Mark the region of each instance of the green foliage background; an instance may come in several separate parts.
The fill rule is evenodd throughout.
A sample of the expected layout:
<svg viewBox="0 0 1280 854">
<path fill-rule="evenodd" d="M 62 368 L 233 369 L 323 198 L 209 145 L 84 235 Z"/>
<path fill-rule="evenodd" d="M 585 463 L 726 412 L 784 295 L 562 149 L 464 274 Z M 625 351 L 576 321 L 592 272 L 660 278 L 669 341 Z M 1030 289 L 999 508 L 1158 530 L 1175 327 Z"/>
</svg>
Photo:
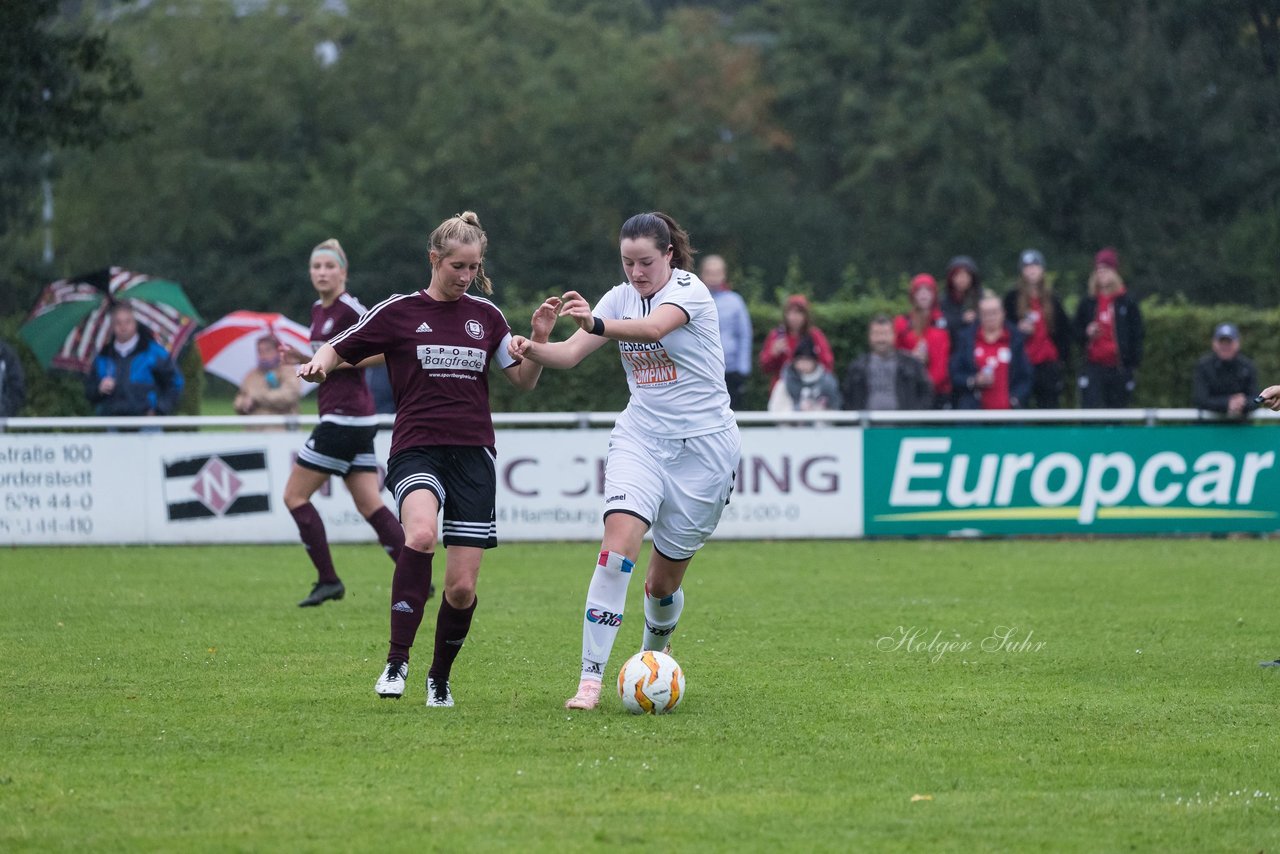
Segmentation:
<svg viewBox="0 0 1280 854">
<path fill-rule="evenodd" d="M 1211 319 L 1225 314 L 1242 323 L 1265 374 L 1275 375 L 1269 306 L 1280 303 L 1280 0 L 1110 3 L 1105 0 L 715 0 L 403 0 L 117 3 L 33 1 L 0 6 L 0 10 L 0 317 L 21 318 L 48 280 L 113 264 L 181 281 L 208 319 L 235 309 L 277 310 L 302 319 L 313 296 L 304 269 L 310 247 L 332 235 L 342 240 L 352 261 L 351 290 L 368 304 L 426 283 L 425 236 L 445 216 L 476 209 L 491 238 L 487 266 L 510 318 L 542 295 L 574 288 L 594 295 L 619 279 L 616 228 L 634 211 L 665 208 L 687 226 L 700 250 L 723 254 L 762 331 L 773 323 L 780 292 L 804 291 L 814 298 L 843 366 L 861 344 L 865 317 L 878 308 L 901 311 L 901 280 L 924 269 L 938 274 L 952 254 L 972 254 L 997 290 L 1008 286 L 1021 248 L 1041 248 L 1068 299 L 1076 297 L 1098 246 L 1119 246 L 1123 274 L 1153 320 L 1138 401 L 1179 404 Z M 602 408 L 621 384 L 601 355 L 572 376 L 546 379 L 547 393 L 501 407 Z M 52 190 L 51 260 L 43 261 L 42 178 Z M 762 386 L 754 383 L 748 401 L 763 405 Z"/>
</svg>

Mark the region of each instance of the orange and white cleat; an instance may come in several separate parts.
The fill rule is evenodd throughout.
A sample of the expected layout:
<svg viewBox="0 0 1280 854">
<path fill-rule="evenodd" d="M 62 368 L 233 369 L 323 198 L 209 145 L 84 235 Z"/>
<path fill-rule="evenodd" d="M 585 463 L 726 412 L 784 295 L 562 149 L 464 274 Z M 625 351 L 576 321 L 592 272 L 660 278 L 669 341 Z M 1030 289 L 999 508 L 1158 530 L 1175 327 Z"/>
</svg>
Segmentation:
<svg viewBox="0 0 1280 854">
<path fill-rule="evenodd" d="M 565 708 L 569 709 L 590 710 L 596 708 L 599 703 L 602 683 L 600 680 L 593 680 L 585 679 L 580 681 L 576 695 L 565 702 Z"/>
</svg>

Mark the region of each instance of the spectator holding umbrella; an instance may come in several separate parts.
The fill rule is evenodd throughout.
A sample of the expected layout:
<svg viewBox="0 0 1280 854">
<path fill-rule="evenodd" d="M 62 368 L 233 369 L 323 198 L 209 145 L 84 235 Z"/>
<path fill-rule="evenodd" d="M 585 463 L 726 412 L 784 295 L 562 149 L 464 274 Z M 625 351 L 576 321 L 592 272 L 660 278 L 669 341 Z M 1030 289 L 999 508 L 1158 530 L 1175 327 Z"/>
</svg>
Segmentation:
<svg viewBox="0 0 1280 854">
<path fill-rule="evenodd" d="M 300 383 L 295 370 L 282 370 L 281 341 L 269 332 L 256 340 L 257 366 L 246 375 L 233 402 L 237 413 L 244 415 L 298 415 L 301 392 Z"/>
<path fill-rule="evenodd" d="M 175 411 L 183 385 L 183 378 L 165 349 L 156 342 L 148 329 L 138 324 L 134 310 L 128 303 L 120 302 L 110 308 L 111 337 L 92 362 L 85 383 L 86 397 L 93 406 L 95 414 L 107 416 L 140 416 L 169 415 Z"/>
</svg>

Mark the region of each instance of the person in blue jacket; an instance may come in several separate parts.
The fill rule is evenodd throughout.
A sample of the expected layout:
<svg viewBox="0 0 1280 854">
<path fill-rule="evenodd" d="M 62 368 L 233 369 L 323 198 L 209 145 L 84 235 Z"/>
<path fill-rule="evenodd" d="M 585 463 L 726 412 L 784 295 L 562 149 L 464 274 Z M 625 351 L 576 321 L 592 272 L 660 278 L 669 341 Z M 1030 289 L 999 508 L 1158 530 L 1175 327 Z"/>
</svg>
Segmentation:
<svg viewBox="0 0 1280 854">
<path fill-rule="evenodd" d="M 156 342 L 147 328 L 139 326 L 132 306 L 119 302 L 111 308 L 112 337 L 95 358 L 86 377 L 86 395 L 97 416 L 141 416 L 174 414 L 183 386 L 183 379 L 166 350 Z"/>
</svg>

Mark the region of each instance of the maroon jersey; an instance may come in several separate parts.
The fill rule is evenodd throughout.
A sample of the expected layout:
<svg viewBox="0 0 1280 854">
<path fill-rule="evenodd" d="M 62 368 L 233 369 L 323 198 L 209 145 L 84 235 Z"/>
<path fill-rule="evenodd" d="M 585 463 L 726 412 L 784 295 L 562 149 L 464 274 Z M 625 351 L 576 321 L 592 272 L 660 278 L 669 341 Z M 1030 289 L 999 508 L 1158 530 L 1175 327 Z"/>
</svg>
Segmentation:
<svg viewBox="0 0 1280 854">
<path fill-rule="evenodd" d="M 495 443 L 489 398 L 488 369 L 492 360 L 502 369 L 517 363 L 506 352 L 511 330 L 499 308 L 487 299 L 466 295 L 453 302 L 437 301 L 422 290 L 406 295 L 396 294 L 374 307 L 359 322 L 330 342 L 344 360 L 355 362 L 379 353 L 384 354 L 396 407 L 391 454 L 413 447 L 444 445 L 484 446 L 492 449 Z"/>
<path fill-rule="evenodd" d="M 371 392 L 365 380 L 364 370 L 344 369 L 332 373 L 318 391 L 318 409 L 322 420 L 347 425 L 367 425 L 376 423 L 377 417 Z M 312 305 L 310 337 L 313 350 L 318 350 L 320 346 L 355 324 L 368 310 L 353 296 L 344 291 L 329 307 L 325 308 L 319 300 Z"/>
</svg>

